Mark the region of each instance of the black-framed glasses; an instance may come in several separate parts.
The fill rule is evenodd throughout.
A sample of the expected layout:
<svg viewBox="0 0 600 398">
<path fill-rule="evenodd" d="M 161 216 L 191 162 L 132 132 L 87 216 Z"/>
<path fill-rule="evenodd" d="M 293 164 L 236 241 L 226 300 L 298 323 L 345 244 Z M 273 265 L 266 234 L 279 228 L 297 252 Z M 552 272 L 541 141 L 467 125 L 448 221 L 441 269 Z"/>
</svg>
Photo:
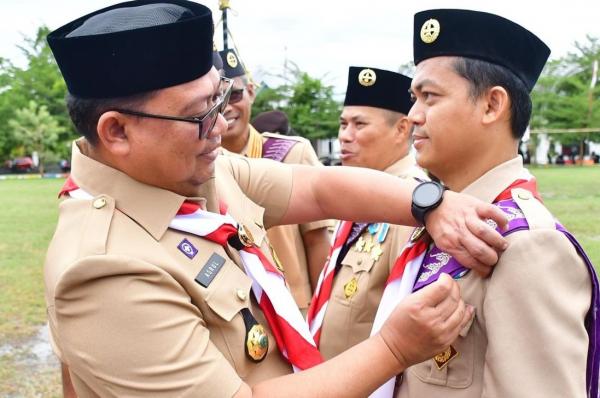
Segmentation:
<svg viewBox="0 0 600 398">
<path fill-rule="evenodd" d="M 134 116 L 152 118 L 165 120 L 180 121 L 198 124 L 199 130 L 199 139 L 205 139 L 215 126 L 219 114 L 223 114 L 227 105 L 232 92 L 233 80 L 225 77 L 220 77 L 219 91 L 220 93 L 216 103 L 207 113 L 199 117 L 184 117 L 161 115 L 147 113 L 126 109 L 118 108 L 110 109 L 120 113 Z"/>
</svg>

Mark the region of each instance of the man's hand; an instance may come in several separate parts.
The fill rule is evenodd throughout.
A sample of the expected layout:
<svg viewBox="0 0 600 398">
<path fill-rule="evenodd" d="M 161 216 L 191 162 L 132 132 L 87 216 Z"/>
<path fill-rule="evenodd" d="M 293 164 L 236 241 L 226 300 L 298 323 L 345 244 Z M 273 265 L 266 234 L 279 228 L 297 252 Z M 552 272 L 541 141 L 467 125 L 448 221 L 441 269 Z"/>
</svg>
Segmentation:
<svg viewBox="0 0 600 398">
<path fill-rule="evenodd" d="M 441 274 L 440 278 L 435 282 L 418 291 L 399 303 L 381 329 L 380 335 L 399 362 L 400 368 L 404 369 L 408 367 L 433 357 L 443 351 L 457 338 L 460 331 L 473 316 L 473 308 L 465 305 L 460 296 L 460 290 L 458 284 L 448 274 Z"/>
<path fill-rule="evenodd" d="M 448 253 L 463 265 L 476 271 L 482 276 L 488 276 L 493 266 L 497 263 L 500 252 L 506 249 L 508 243 L 502 236 L 483 220 L 490 219 L 502 228 L 506 227 L 508 220 L 506 216 L 498 207 L 481 201 L 468 195 L 446 191 L 442 202 L 439 207 L 429 212 L 425 219 L 427 230 L 438 248 Z"/>
</svg>

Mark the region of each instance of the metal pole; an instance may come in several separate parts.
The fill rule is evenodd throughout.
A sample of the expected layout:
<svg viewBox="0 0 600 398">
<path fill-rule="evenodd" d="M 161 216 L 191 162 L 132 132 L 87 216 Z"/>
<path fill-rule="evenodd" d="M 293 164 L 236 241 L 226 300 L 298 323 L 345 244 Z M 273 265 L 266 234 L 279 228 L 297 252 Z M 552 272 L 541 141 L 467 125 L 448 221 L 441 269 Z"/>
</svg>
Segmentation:
<svg viewBox="0 0 600 398">
<path fill-rule="evenodd" d="M 223 50 L 227 50 L 229 48 L 228 45 L 228 34 L 227 13 L 227 9 L 230 8 L 229 0 L 219 0 L 219 8 L 222 12 L 223 30 Z"/>
</svg>

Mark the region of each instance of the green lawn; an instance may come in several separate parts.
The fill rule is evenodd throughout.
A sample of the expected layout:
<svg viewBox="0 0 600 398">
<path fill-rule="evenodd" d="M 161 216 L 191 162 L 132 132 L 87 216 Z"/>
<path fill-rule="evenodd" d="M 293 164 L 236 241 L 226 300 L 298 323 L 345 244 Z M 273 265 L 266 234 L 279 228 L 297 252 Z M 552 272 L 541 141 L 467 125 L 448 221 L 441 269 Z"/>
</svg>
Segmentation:
<svg viewBox="0 0 600 398">
<path fill-rule="evenodd" d="M 34 335 L 45 321 L 44 289 L 43 284 L 43 261 L 47 245 L 52 236 L 57 217 L 57 193 L 64 180 L 8 180 L 0 183 L 0 347 L 5 341 L 17 346 L 20 342 Z M 577 236 L 594 263 L 600 267 L 600 167 L 559 167 L 553 168 L 535 168 L 531 170 L 538 179 L 540 188 L 546 204 L 568 229 Z M 4 356 L 0 350 L 0 396 L 59 396 L 58 374 L 56 370 L 35 371 L 37 377 L 32 377 L 30 368 L 20 365 L 19 352 Z"/>
</svg>

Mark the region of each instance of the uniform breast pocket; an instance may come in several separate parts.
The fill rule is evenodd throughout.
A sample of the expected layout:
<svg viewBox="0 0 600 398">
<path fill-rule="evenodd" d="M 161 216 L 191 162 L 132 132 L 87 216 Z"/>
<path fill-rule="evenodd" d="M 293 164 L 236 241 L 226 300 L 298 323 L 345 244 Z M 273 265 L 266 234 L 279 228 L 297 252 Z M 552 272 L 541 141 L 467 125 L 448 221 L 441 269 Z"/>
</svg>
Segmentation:
<svg viewBox="0 0 600 398">
<path fill-rule="evenodd" d="M 248 370 L 245 352 L 246 327 L 241 314 L 242 309 L 251 307 L 250 303 L 251 287 L 252 282 L 238 266 L 228 259 L 218 274 L 206 289 L 205 294 L 205 301 L 209 309 L 209 314 L 203 314 L 210 333 L 210 339 L 235 368 L 238 374 L 243 377 Z"/>
<path fill-rule="evenodd" d="M 341 266 L 338 272 L 334 286 L 335 291 L 333 293 L 334 298 L 342 304 L 356 308 L 362 308 L 365 304 L 368 293 L 369 287 L 370 272 L 375 262 L 368 253 L 356 252 L 351 249 L 341 262 Z"/>
<path fill-rule="evenodd" d="M 407 371 L 418 378 L 421 382 L 458 389 L 463 389 L 468 387 L 472 384 L 474 371 L 475 361 L 474 355 L 476 335 L 472 327 L 456 339 L 449 348 L 435 357 L 412 367 Z"/>
</svg>

